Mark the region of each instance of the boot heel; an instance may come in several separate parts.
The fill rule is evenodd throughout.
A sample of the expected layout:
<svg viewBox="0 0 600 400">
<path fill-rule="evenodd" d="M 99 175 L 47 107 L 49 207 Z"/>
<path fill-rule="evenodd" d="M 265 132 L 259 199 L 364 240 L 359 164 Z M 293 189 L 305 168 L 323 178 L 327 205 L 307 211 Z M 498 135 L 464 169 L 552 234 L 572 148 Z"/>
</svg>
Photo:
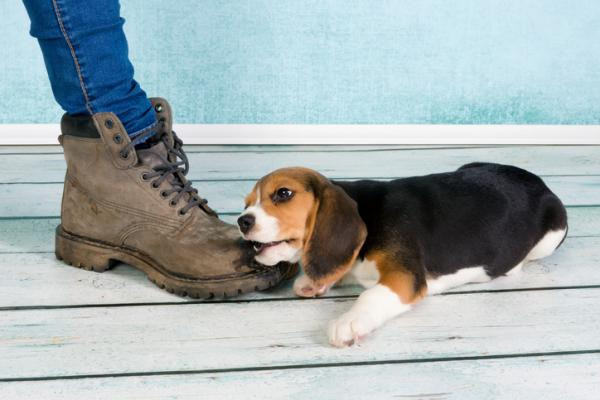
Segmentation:
<svg viewBox="0 0 600 400">
<path fill-rule="evenodd" d="M 55 244 L 55 252 L 56 258 L 66 263 L 75 267 L 97 272 L 103 272 L 111 268 L 115 262 L 116 252 L 99 244 L 95 244 L 88 240 L 71 235 L 63 230 L 60 224 L 56 229 Z"/>
</svg>

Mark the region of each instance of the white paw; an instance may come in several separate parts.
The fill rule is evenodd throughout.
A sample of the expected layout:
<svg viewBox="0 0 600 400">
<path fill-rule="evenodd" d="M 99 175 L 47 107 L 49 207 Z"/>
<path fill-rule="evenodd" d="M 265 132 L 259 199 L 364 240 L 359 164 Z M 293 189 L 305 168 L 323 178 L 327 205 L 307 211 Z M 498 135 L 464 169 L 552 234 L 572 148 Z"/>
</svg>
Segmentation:
<svg viewBox="0 0 600 400">
<path fill-rule="evenodd" d="M 379 326 L 372 317 L 365 313 L 359 313 L 351 311 L 344 314 L 337 319 L 330 322 L 328 328 L 328 336 L 330 344 L 337 347 L 344 347 L 356 344 L 371 332 Z"/>
<path fill-rule="evenodd" d="M 315 284 L 312 280 L 305 275 L 300 275 L 294 282 L 293 289 L 295 294 L 300 297 L 314 297 L 319 296 L 325 293 L 329 288 L 329 286 L 319 286 Z"/>
</svg>

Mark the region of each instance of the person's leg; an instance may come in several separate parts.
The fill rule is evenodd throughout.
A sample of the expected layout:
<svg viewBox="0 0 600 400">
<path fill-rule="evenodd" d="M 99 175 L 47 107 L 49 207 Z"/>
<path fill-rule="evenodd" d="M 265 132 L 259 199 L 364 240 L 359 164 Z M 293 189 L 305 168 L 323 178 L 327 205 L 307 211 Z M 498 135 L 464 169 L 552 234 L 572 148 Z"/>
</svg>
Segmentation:
<svg viewBox="0 0 600 400">
<path fill-rule="evenodd" d="M 270 287 L 282 280 L 293 268 L 289 265 L 272 267 L 258 266 L 253 260 L 252 246 L 241 241 L 237 228 L 220 220 L 186 178 L 189 164 L 181 141 L 172 130 L 172 112 L 167 100 L 159 98 L 149 99 L 133 79 L 133 69 L 127 55 L 127 47 L 117 0 L 24 0 L 32 22 L 31 32 L 40 42 L 55 97 L 67 113 L 61 120 L 62 134 L 59 138 L 67 164 L 61 209 L 61 221 L 56 230 L 55 256 L 70 265 L 100 272 L 109 269 L 116 261 L 125 262 L 143 271 L 160 287 L 172 293 L 199 298 L 225 297 Z M 135 146 L 151 136 L 142 146 Z"/>
<path fill-rule="evenodd" d="M 31 21 L 31 35 L 38 39 L 42 52 L 55 99 L 68 115 L 94 114 L 101 112 L 112 112 L 116 114 L 135 144 L 142 142 L 151 135 L 156 121 L 155 113 L 145 93 L 133 78 L 134 70 L 128 56 L 128 47 L 123 28 L 124 19 L 120 17 L 119 0 L 95 0 L 91 1 L 71 0 L 23 0 Z"/>
</svg>

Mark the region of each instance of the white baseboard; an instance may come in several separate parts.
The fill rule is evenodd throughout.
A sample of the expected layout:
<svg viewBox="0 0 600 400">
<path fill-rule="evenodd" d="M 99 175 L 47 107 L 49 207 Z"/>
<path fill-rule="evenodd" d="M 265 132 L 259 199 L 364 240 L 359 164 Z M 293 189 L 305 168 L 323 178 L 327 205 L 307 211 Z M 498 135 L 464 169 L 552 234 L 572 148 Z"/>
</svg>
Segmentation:
<svg viewBox="0 0 600 400">
<path fill-rule="evenodd" d="M 313 125 L 259 124 L 178 124 L 174 129 L 186 144 L 327 144 L 551 144 L 565 144 L 569 145 L 600 144 L 600 125 Z M 0 124 L 0 145 L 38 145 L 57 144 L 57 137 L 60 132 L 58 124 Z"/>
</svg>

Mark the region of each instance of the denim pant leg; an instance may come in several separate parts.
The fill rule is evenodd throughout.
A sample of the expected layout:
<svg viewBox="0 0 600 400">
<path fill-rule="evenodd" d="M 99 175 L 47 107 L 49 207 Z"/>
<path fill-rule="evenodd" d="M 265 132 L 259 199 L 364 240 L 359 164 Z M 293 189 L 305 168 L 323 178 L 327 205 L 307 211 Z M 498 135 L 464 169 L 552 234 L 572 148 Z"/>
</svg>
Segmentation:
<svg viewBox="0 0 600 400">
<path fill-rule="evenodd" d="M 68 114 L 93 114 L 99 112 L 113 112 L 119 117 L 130 136 L 143 132 L 145 137 L 156 122 L 155 113 L 145 93 L 133 78 L 134 70 L 128 56 L 128 47 L 123 29 L 124 19 L 120 17 L 119 0 L 23 0 L 31 21 L 31 35 L 37 38 L 41 48 L 55 99 Z M 143 138 L 138 137 L 137 143 Z"/>
</svg>

